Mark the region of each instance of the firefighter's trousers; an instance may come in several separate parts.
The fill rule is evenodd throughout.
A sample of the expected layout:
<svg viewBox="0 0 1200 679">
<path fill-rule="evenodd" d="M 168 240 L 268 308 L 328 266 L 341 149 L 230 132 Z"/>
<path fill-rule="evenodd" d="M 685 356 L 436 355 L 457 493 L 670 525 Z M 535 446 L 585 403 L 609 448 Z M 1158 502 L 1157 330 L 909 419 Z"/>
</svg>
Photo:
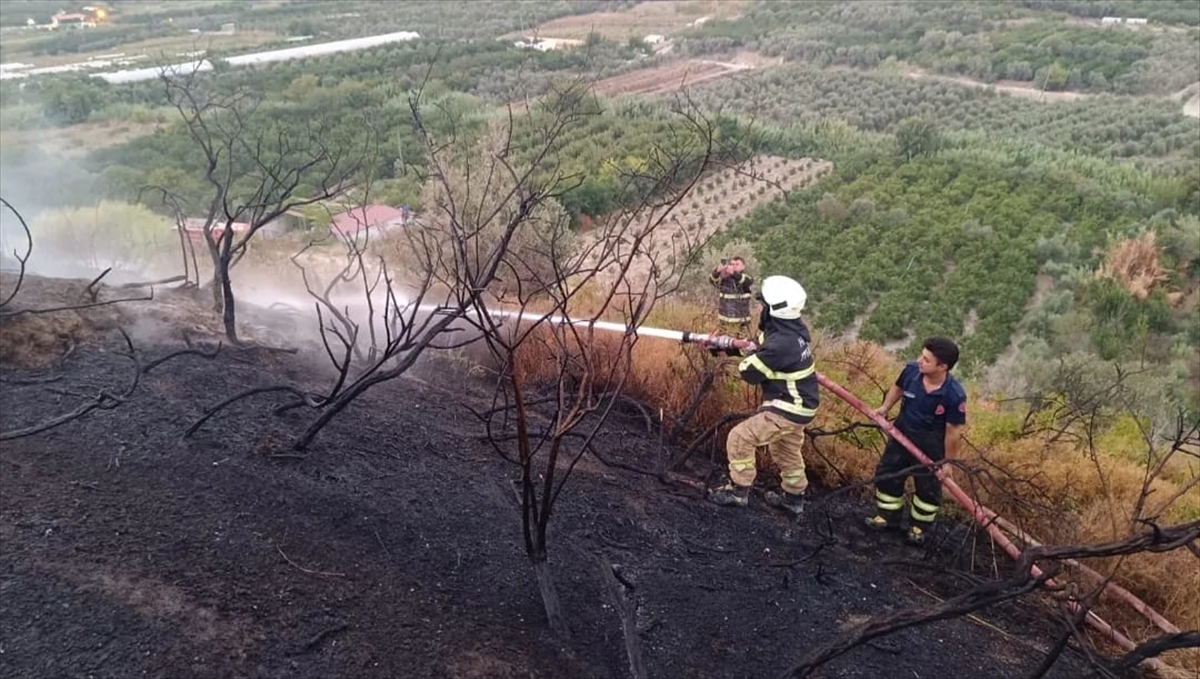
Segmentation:
<svg viewBox="0 0 1200 679">
<path fill-rule="evenodd" d="M 761 446 L 767 446 L 770 455 L 780 470 L 782 490 L 794 494 L 802 494 L 808 486 L 802 452 L 804 440 L 804 426 L 791 421 L 779 414 L 768 410 L 762 410 L 735 426 L 728 434 L 726 448 L 731 482 L 739 486 L 751 486 L 756 478 L 756 449 Z"/>
<path fill-rule="evenodd" d="M 880 515 L 893 525 L 898 525 L 904 508 L 905 481 L 908 476 L 913 476 L 916 493 L 912 499 L 910 511 L 912 521 L 929 525 L 935 521 L 940 511 L 942 496 L 942 485 L 927 467 L 912 470 L 908 475 L 902 471 L 922 465 L 902 445 L 890 436 L 875 472 L 876 501 Z M 902 432 L 935 463 L 945 458 L 944 434 L 940 432 Z"/>
</svg>

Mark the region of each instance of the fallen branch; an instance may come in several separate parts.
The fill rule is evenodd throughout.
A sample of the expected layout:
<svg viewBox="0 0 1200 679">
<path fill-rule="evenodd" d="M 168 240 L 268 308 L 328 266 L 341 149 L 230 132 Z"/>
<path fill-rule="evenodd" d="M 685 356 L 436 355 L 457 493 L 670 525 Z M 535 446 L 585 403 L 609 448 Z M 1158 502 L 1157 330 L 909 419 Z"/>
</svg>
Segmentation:
<svg viewBox="0 0 1200 679">
<path fill-rule="evenodd" d="M 152 281 L 126 283 L 116 287 L 124 289 L 138 288 L 145 287 L 150 287 L 158 285 L 164 285 L 177 282 L 188 281 L 187 275 L 177 275 Z"/>
<path fill-rule="evenodd" d="M 340 623 L 319 632 L 311 638 L 301 647 L 299 652 L 304 652 L 310 650 L 322 642 L 326 638 L 349 628 L 349 623 Z"/>
<path fill-rule="evenodd" d="M 198 430 L 210 419 L 220 411 L 236 402 L 254 395 L 265 393 L 285 392 L 294 395 L 311 408 L 318 408 L 322 405 L 295 387 L 280 385 L 276 386 L 253 388 L 241 392 L 230 397 L 208 409 L 203 416 L 189 427 L 184 434 L 184 438 L 188 438 Z"/>
<path fill-rule="evenodd" d="M 1185 632 L 1163 635 L 1140 644 L 1135 649 L 1124 656 L 1116 663 L 1117 669 L 1123 671 L 1132 669 L 1146 660 L 1156 657 L 1169 650 L 1200 647 L 1200 631 L 1194 630 Z"/>
<path fill-rule="evenodd" d="M 16 385 L 23 385 L 44 384 L 58 381 L 63 379 L 64 375 L 52 375 L 48 376 L 44 376 L 24 378 L 13 378 L 0 376 L 0 382 Z"/>
<path fill-rule="evenodd" d="M 345 577 L 345 573 L 319 571 L 305 568 L 299 565 L 292 560 L 284 553 L 280 547 L 276 546 L 277 550 L 287 563 L 304 573 L 314 575 L 332 577 Z"/>
<path fill-rule="evenodd" d="M 1067 559 L 1063 562 L 1069 567 L 1077 569 L 1084 575 L 1095 583 L 1104 583 L 1106 589 L 1123 600 L 1153 623 L 1163 631 L 1169 634 L 1178 634 L 1181 630 L 1138 597 L 1126 589 L 1075 559 Z M 999 515 L 994 515 L 993 520 L 998 526 L 1011 533 L 1030 547 L 1043 547 L 1044 545 L 1017 526 Z M 989 515 L 994 513 L 988 510 Z"/>
<path fill-rule="evenodd" d="M 933 606 L 911 609 L 875 618 L 852 628 L 812 650 L 797 663 L 784 672 L 783 677 L 806 677 L 823 664 L 846 653 L 856 647 L 872 640 L 906 628 L 963 616 L 991 605 L 1016 598 L 1040 588 L 1051 576 L 1043 574 L 1037 578 L 1027 576 L 1001 583 L 989 583 Z"/>
<path fill-rule="evenodd" d="M 74 410 L 29 427 L 4 432 L 0 432 L 0 441 L 17 439 L 40 433 L 57 427 L 79 418 L 95 410 L 110 410 L 122 404 L 131 391 L 116 396 L 102 391 L 95 396 L 93 401 L 81 405 Z"/>
<path fill-rule="evenodd" d="M 88 284 L 85 291 L 92 303 L 96 302 L 99 291 L 95 288 L 107 274 L 111 272 L 112 267 L 109 267 L 104 270 Z"/>
<path fill-rule="evenodd" d="M 12 291 L 0 302 L 0 309 L 2 309 L 12 301 L 21 289 L 26 271 L 27 263 L 32 251 L 33 243 L 31 232 L 22 215 L 4 198 L 0 197 L 0 203 L 14 214 L 21 225 L 23 229 L 27 244 L 24 256 L 14 249 L 13 254 L 19 265 L 17 280 Z"/>
<path fill-rule="evenodd" d="M 154 298 L 153 287 L 148 297 L 124 298 L 83 304 L 41 309 L 22 309 L 14 311 L 6 311 L 0 312 L 0 316 L 7 318 L 14 317 L 25 314 L 34 315 L 52 313 L 63 311 L 80 310 L 127 302 L 146 301 L 152 301 Z"/>
<path fill-rule="evenodd" d="M 633 587 L 627 578 L 622 577 L 616 566 L 606 560 L 601 560 L 601 574 L 607 588 L 611 602 L 620 619 L 625 643 L 625 649 L 631 676 L 635 679 L 644 679 L 648 676 L 637 628 L 637 605 L 626 596 L 627 590 L 632 591 Z"/>
<path fill-rule="evenodd" d="M 71 411 L 32 426 L 0 433 L 0 441 L 18 439 L 47 431 L 82 417 L 95 410 L 111 410 L 124 403 L 127 398 L 131 396 L 138 386 L 142 372 L 131 340 L 126 332 L 122 328 L 120 331 L 128 349 L 128 354 L 123 354 L 134 363 L 133 377 L 128 387 L 122 393 L 114 394 L 102 390 L 89 402 L 83 404 Z"/>
<path fill-rule="evenodd" d="M 936 621 L 964 616 L 991 605 L 1019 597 L 1032 591 L 1053 585 L 1062 561 L 1070 559 L 1119 556 L 1145 552 L 1164 552 L 1179 548 L 1200 537 L 1200 520 L 1190 523 L 1164 527 L 1152 525 L 1150 530 L 1118 541 L 1093 545 L 1073 545 L 1054 547 L 1032 547 L 1024 550 L 1016 561 L 1014 575 L 1006 581 L 981 585 L 963 594 L 928 608 L 912 609 L 877 618 L 855 627 L 810 652 L 783 675 L 790 677 L 805 677 L 823 664 L 870 640 L 910 627 Z M 1068 602 L 1068 607 L 1086 620 L 1096 620 L 1095 614 L 1076 604 Z M 1163 667 L 1161 662 L 1150 656 L 1140 660 L 1157 669 Z M 1037 561 L 1051 561 L 1045 570 L 1034 567 Z"/>
<path fill-rule="evenodd" d="M 222 348 L 223 344 L 219 342 L 211 351 L 206 351 L 201 348 L 190 348 L 177 351 L 150 362 L 143 366 L 141 370 L 143 374 L 148 374 L 151 370 L 167 361 L 180 356 L 187 355 L 197 355 L 207 359 L 213 359 L 218 355 Z"/>
<path fill-rule="evenodd" d="M 587 444 L 585 447 L 597 460 L 607 467 L 623 469 L 630 472 L 653 477 L 659 477 L 658 473 L 622 463 L 607 459 L 596 450 L 594 446 Z"/>
<path fill-rule="evenodd" d="M 731 413 L 724 415 L 698 435 L 688 446 L 678 458 L 670 463 L 668 467 L 670 471 L 676 471 L 684 464 L 699 447 L 703 443 L 715 434 L 717 430 L 729 423 L 743 420 L 753 415 L 755 411 L 744 411 L 746 412 Z"/>
<path fill-rule="evenodd" d="M 1038 668 L 1030 675 L 1029 679 L 1042 679 L 1045 675 L 1054 665 L 1068 647 L 1072 638 L 1081 636 L 1080 627 L 1094 604 L 1094 596 L 1097 592 L 1093 592 L 1093 596 L 1086 599 L 1082 605 L 1065 620 L 1064 629 L 1051 648 L 1045 655 Z"/>
<path fill-rule="evenodd" d="M 830 544 L 827 542 L 822 542 L 810 553 L 801 558 L 785 562 L 773 562 L 766 564 L 771 567 L 783 567 L 790 568 L 810 560 L 818 556 L 825 547 Z"/>
</svg>

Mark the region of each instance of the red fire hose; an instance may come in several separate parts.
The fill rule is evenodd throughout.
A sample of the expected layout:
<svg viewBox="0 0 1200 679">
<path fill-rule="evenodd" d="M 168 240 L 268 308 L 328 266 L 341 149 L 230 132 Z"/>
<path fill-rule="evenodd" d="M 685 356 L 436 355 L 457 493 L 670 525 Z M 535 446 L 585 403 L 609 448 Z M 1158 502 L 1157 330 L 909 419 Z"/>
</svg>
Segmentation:
<svg viewBox="0 0 1200 679">
<path fill-rule="evenodd" d="M 933 466 L 933 472 L 950 495 L 975 518 L 978 523 L 987 530 L 992 539 L 1016 560 L 1020 557 L 1021 551 L 999 527 L 1000 517 L 993 511 L 975 501 L 938 466 Z M 818 380 L 821 385 L 864 414 L 905 447 L 921 464 L 934 465 L 933 461 L 883 417 L 879 416 L 860 399 L 822 374 L 818 373 Z M 1142 601 L 1127 591 L 1108 582 L 1104 587 L 1131 604 L 1163 629 L 1169 631 L 1179 631 L 1176 627 Z M 1090 610 L 1085 619 L 1089 625 L 1126 650 L 1131 651 L 1137 646 L 1131 640 Z M 1156 657 L 1142 662 L 1162 674 L 1166 669 L 1166 665 Z M 1031 565 L 1031 574 L 1035 577 L 1043 576 L 1043 572 L 1037 565 Z M 1066 602 L 1072 612 L 1077 612 L 1081 609 L 1076 602 Z M 1056 584 L 1052 578 L 1045 581 L 1050 587 Z M 1031 546 L 1037 542 L 1023 537 Z"/>
</svg>

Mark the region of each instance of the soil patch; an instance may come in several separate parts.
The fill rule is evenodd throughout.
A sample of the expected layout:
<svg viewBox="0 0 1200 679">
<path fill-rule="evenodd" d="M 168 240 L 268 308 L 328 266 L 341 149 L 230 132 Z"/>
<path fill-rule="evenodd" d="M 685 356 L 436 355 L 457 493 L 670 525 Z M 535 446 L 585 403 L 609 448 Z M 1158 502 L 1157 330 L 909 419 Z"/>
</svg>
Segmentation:
<svg viewBox="0 0 1200 679">
<path fill-rule="evenodd" d="M 932 73 L 914 65 L 905 64 L 903 72 L 905 76 L 915 79 L 930 79 L 954 83 L 971 87 L 986 88 L 1014 96 L 1052 103 L 1056 102 L 1071 101 L 1095 97 L 1096 95 L 1087 93 L 1059 91 L 1047 91 L 1039 89 L 1029 83 L 1018 81 L 1001 80 L 994 83 L 988 83 L 960 76 L 948 76 Z"/>
<path fill-rule="evenodd" d="M 597 81 L 593 88 L 598 95 L 610 96 L 636 94 L 651 94 L 671 92 L 748 69 L 749 66 L 740 67 L 725 63 L 692 59 L 688 59 L 675 62 L 662 66 L 638 70 Z"/>
<path fill-rule="evenodd" d="M 1200 94 L 1196 94 L 1189 99 L 1183 106 L 1183 114 L 1190 117 L 1200 118 Z"/>
<path fill-rule="evenodd" d="M 641 38 L 654 34 L 667 36 L 687 30 L 713 19 L 731 19 L 739 16 L 749 3 L 742 0 L 660 0 L 652 2 L 641 2 L 626 10 L 614 12 L 599 12 L 558 18 L 539 25 L 529 33 L 548 38 L 586 39 L 589 34 L 595 32 L 608 39 L 622 41 L 635 37 Z M 513 33 L 506 37 L 523 37 L 525 33 Z"/>
</svg>

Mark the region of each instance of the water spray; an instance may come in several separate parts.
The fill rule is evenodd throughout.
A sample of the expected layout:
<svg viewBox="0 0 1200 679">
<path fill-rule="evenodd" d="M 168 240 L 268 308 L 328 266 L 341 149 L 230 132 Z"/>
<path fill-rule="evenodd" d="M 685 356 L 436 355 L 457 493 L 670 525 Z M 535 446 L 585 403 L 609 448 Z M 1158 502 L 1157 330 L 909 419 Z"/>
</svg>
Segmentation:
<svg viewBox="0 0 1200 679">
<path fill-rule="evenodd" d="M 543 322 L 557 326 L 568 325 L 624 334 L 634 334 L 640 337 L 652 337 L 673 340 L 683 343 L 699 344 L 718 350 L 752 350 L 756 348 L 755 342 L 726 335 L 713 333 L 701 333 L 643 326 L 630 326 L 624 323 L 586 319 L 573 319 L 560 315 L 549 315 L 535 312 L 498 309 L 488 308 L 485 313 L 494 321 L 513 320 L 520 322 L 538 323 Z M 446 312 L 446 306 L 428 305 L 418 305 L 417 311 L 432 313 Z"/>
</svg>

